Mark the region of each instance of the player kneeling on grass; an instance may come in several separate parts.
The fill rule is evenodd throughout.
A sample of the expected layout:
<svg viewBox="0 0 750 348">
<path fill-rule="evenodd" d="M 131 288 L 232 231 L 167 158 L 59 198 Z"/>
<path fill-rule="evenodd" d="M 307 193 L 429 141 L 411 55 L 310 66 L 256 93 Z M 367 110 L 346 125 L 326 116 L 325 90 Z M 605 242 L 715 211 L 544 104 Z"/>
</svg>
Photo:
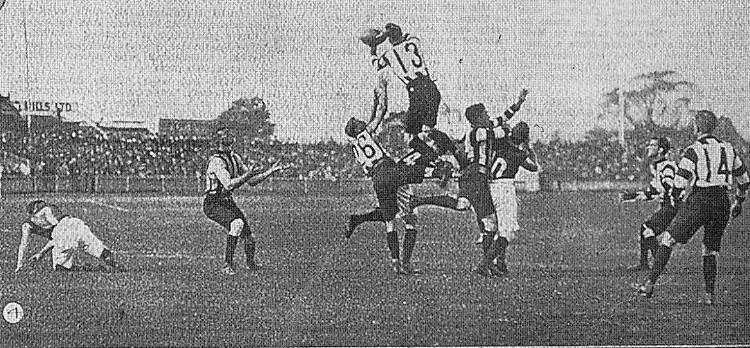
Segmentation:
<svg viewBox="0 0 750 348">
<path fill-rule="evenodd" d="M 22 236 L 18 251 L 17 267 L 14 272 L 19 272 L 26 263 L 39 261 L 47 251 L 52 250 L 52 270 L 62 271 L 77 270 L 74 266 L 76 258 L 76 251 L 80 250 L 101 260 L 114 271 L 123 271 L 125 269 L 112 260 L 112 251 L 104 245 L 102 241 L 93 234 L 88 226 L 80 219 L 64 215 L 60 211 L 55 205 L 48 204 L 42 200 L 34 200 L 27 206 L 28 219 L 21 224 Z M 25 260 L 25 254 L 27 250 L 30 235 L 37 235 L 45 238 L 50 241 L 36 254 Z"/>
</svg>

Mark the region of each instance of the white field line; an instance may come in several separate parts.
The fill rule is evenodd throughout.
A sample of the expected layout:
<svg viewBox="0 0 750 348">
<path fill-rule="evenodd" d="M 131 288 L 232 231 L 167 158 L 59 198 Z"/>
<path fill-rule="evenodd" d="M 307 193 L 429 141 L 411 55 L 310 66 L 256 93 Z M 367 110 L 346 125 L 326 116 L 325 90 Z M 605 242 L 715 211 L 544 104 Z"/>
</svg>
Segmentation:
<svg viewBox="0 0 750 348">
<path fill-rule="evenodd" d="M 117 206 L 94 200 L 87 200 L 86 202 L 94 204 L 112 209 L 122 212 L 130 212 L 130 210 Z"/>
</svg>

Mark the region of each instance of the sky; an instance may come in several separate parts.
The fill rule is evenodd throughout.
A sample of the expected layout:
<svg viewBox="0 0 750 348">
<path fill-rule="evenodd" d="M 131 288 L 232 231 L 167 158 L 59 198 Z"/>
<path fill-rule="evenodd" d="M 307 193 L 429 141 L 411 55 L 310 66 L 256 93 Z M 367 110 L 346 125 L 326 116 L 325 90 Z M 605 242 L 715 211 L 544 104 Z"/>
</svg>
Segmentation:
<svg viewBox="0 0 750 348">
<path fill-rule="evenodd" d="M 267 102 L 279 139 L 303 142 L 343 138 L 343 126 L 350 117 L 368 118 L 375 75 L 369 63 L 369 49 L 356 39 L 363 28 L 380 27 L 391 21 L 422 40 L 422 53 L 443 96 L 443 107 L 455 115 L 442 117 L 438 127 L 461 124 L 459 111 L 474 103 L 483 102 L 491 113 L 500 113 L 513 101 L 522 87 L 532 91 L 518 118 L 535 125 L 533 137 L 544 139 L 556 134 L 569 139 L 581 138 L 585 131 L 602 123 L 597 118 L 603 93 L 628 84 L 635 75 L 671 69 L 698 86 L 690 108 L 707 108 L 732 119 L 746 139 L 750 137 L 750 5 L 743 0 L 719 1 L 420 1 L 301 1 L 67 0 L 8 0 L 0 14 L 0 93 L 16 100 L 71 102 L 78 106 L 70 118 L 95 120 L 143 122 L 155 131 L 159 118 L 213 119 L 238 98 L 260 96 Z M 397 79 L 391 78 L 390 111 L 401 111 L 409 105 L 405 90 Z"/>
</svg>

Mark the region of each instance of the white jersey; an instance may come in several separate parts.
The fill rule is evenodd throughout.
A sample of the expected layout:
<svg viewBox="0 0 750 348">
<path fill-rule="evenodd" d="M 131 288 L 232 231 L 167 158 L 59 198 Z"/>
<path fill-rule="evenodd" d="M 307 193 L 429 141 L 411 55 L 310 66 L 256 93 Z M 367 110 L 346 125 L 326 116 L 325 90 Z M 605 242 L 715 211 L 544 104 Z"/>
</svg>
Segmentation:
<svg viewBox="0 0 750 348">
<path fill-rule="evenodd" d="M 418 47 L 419 43 L 419 39 L 414 37 L 407 37 L 405 40 L 392 46 L 392 48 L 380 56 L 373 56 L 373 63 L 379 71 L 390 65 L 395 75 L 405 84 L 407 84 L 420 77 L 429 77 L 429 73 L 424 60 L 420 54 Z"/>
<path fill-rule="evenodd" d="M 355 139 L 350 140 L 355 157 L 357 161 L 363 168 L 366 174 L 369 175 L 373 167 L 380 161 L 386 157 L 388 157 L 388 155 L 379 143 L 374 138 L 368 130 L 361 131 Z"/>
</svg>

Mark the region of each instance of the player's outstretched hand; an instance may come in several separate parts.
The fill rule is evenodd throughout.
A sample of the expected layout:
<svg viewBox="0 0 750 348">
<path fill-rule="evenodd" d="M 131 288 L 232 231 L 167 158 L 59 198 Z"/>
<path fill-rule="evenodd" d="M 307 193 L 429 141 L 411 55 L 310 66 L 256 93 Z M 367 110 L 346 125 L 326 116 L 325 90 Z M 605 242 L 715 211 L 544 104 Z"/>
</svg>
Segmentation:
<svg viewBox="0 0 750 348">
<path fill-rule="evenodd" d="M 742 211 L 742 201 L 738 200 L 735 200 L 732 205 L 731 208 L 731 214 L 732 218 L 736 218 L 741 215 Z"/>
<path fill-rule="evenodd" d="M 529 92 L 529 90 L 525 88 L 523 89 L 522 89 L 519 95 L 518 100 L 519 104 L 524 102 L 525 101 L 527 96 Z"/>
<path fill-rule="evenodd" d="M 292 165 L 290 164 L 281 164 L 281 160 L 277 160 L 269 169 L 270 172 L 273 173 L 287 169 L 292 167 Z"/>
<path fill-rule="evenodd" d="M 624 191 L 620 193 L 620 201 L 623 202 L 631 202 L 635 201 L 638 197 L 638 194 L 639 193 L 635 192 Z"/>
</svg>

